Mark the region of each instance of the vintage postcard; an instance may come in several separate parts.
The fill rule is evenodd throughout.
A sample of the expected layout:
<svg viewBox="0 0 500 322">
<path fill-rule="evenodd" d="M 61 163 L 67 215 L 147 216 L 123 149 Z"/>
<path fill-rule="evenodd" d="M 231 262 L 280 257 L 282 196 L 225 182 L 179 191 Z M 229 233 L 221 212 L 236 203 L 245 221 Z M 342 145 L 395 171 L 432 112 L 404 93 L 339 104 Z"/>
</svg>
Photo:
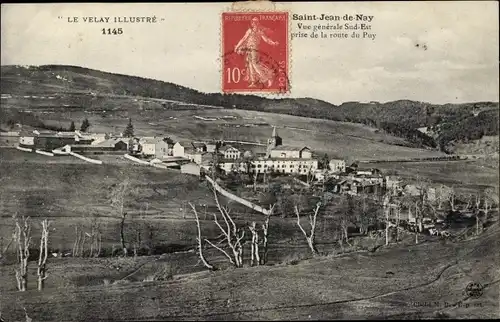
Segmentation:
<svg viewBox="0 0 500 322">
<path fill-rule="evenodd" d="M 0 321 L 307 320 L 398 319 L 492 319 L 500 317 L 499 223 L 499 40 L 498 1 L 415 1 L 289 2 L 252 1 L 216 3 L 103 3 L 1 4 L 0 169 Z"/>
</svg>

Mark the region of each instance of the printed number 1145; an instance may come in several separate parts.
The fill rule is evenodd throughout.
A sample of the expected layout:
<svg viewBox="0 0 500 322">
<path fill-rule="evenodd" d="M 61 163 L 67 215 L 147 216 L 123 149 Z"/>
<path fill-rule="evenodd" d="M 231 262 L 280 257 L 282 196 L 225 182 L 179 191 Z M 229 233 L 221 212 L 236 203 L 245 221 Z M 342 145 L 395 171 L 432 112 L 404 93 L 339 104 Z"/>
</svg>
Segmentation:
<svg viewBox="0 0 500 322">
<path fill-rule="evenodd" d="M 102 28 L 101 31 L 103 35 L 118 35 L 123 34 L 123 32 L 122 28 Z"/>
</svg>

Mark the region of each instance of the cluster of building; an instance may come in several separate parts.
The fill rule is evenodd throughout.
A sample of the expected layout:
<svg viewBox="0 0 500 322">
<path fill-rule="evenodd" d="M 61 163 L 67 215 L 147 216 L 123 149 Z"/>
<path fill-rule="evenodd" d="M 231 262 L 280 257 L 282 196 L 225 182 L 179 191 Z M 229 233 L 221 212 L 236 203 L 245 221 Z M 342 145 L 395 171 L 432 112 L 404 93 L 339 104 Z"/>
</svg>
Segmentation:
<svg viewBox="0 0 500 322">
<path fill-rule="evenodd" d="M 104 133 L 60 132 L 35 130 L 19 134 L 19 146 L 22 147 L 49 151 L 57 149 L 67 152 L 87 153 L 128 154 L 162 163 L 165 167 L 178 168 L 183 173 L 201 176 L 204 172 L 208 173 L 215 164 L 226 173 L 234 172 L 254 174 L 262 174 L 305 175 L 312 179 L 313 184 L 327 186 L 334 193 L 355 195 L 391 191 L 394 196 L 410 195 L 415 196 L 421 193 L 417 185 L 405 184 L 398 176 L 386 176 L 376 169 L 364 169 L 353 165 L 347 166 L 343 159 L 337 158 L 329 160 L 328 164 L 320 166 L 319 161 L 309 147 L 284 145 L 283 140 L 276 132 L 274 127 L 272 133 L 265 146 L 256 146 L 244 148 L 238 144 L 229 144 L 223 141 L 174 141 L 169 138 L 157 137 L 139 137 L 127 138 Z M 430 187 L 426 192 L 428 200 L 446 200 L 450 189 Z"/>
<path fill-rule="evenodd" d="M 307 147 L 298 147 L 283 145 L 283 139 L 276 134 L 276 128 L 273 128 L 272 136 L 267 140 L 266 153 L 252 153 L 252 151 L 241 151 L 232 146 L 226 146 L 221 149 L 223 158 L 220 163 L 220 168 L 226 172 L 236 171 L 246 173 L 272 173 L 295 174 L 313 174 L 318 168 L 318 160 L 314 158 L 311 150 Z"/>
<path fill-rule="evenodd" d="M 114 151 L 127 151 L 128 147 L 128 139 L 120 137 L 115 137 L 109 134 L 103 133 L 90 133 L 78 131 L 64 131 L 35 130 L 31 131 L 22 131 L 19 135 L 19 146 L 25 148 L 36 149 L 50 152 L 56 149 L 68 151 L 93 153 L 104 152 L 108 153 Z"/>
<path fill-rule="evenodd" d="M 130 138 L 104 133 L 92 133 L 77 131 L 58 132 L 41 130 L 26 131 L 19 133 L 19 147 L 50 151 L 57 149 L 66 152 L 74 152 L 86 154 L 99 153 L 128 153 L 137 157 L 156 159 L 168 166 L 179 167 L 188 173 L 199 174 L 205 170 L 209 170 L 215 161 L 224 172 L 263 173 L 274 173 L 308 175 L 314 175 L 318 180 L 329 173 L 341 173 L 345 171 L 346 167 L 345 161 L 340 159 L 330 160 L 329 169 L 319 169 L 318 160 L 313 155 L 313 151 L 305 146 L 300 147 L 283 145 L 283 140 L 276 132 L 275 127 L 264 148 L 258 147 L 245 149 L 236 144 L 231 145 L 223 141 L 210 141 L 206 142 L 188 141 L 179 141 L 175 142 L 168 138 L 160 137 L 136 137 Z"/>
<path fill-rule="evenodd" d="M 316 183 L 320 184 L 333 178 L 335 183 L 334 192 L 352 194 L 373 192 L 380 188 L 390 188 L 394 191 L 400 188 L 400 179 L 391 177 L 384 177 L 377 169 L 362 169 L 347 167 L 343 159 L 329 159 L 328 167 L 319 167 L 319 161 L 314 155 L 312 150 L 305 146 L 296 146 L 284 145 L 282 139 L 273 128 L 271 137 L 267 141 L 266 146 L 259 146 L 244 148 L 236 144 L 229 144 L 223 141 L 174 141 L 169 138 L 159 137 L 138 137 L 128 138 L 105 133 L 90 133 L 77 131 L 71 132 L 60 132 L 35 130 L 30 132 L 20 133 L 18 146 L 22 147 L 50 151 L 57 149 L 67 152 L 74 152 L 86 154 L 98 153 L 123 154 L 128 153 L 137 157 L 153 159 L 164 164 L 168 167 L 180 168 L 182 172 L 197 175 L 210 170 L 215 163 L 226 173 L 235 172 L 255 174 L 274 173 L 289 175 L 306 175 L 314 178 Z"/>
</svg>

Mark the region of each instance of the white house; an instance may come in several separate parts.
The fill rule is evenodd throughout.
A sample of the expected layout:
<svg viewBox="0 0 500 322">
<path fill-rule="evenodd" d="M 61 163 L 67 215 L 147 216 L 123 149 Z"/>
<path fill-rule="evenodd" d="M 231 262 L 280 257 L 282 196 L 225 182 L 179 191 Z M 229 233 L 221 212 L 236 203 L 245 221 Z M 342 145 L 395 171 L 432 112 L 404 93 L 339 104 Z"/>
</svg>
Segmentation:
<svg viewBox="0 0 500 322">
<path fill-rule="evenodd" d="M 344 160 L 340 159 L 333 159 L 329 161 L 329 167 L 330 171 L 334 173 L 338 173 L 345 172 L 346 166 L 346 164 Z"/>
<path fill-rule="evenodd" d="M 305 175 L 310 173 L 314 173 L 318 168 L 318 160 L 314 159 L 303 159 L 281 158 L 277 159 L 267 158 L 260 158 L 250 161 L 249 173 L 274 173 L 297 174 Z M 236 160 L 228 160 L 220 163 L 220 168 L 226 172 L 234 171 L 247 172 L 247 164 L 244 162 L 236 162 Z"/>
<path fill-rule="evenodd" d="M 215 142 L 210 142 L 206 143 L 206 151 L 209 152 L 216 152 L 217 147 L 217 143 Z"/>
<path fill-rule="evenodd" d="M 385 179 L 385 188 L 388 190 L 395 192 L 399 191 L 401 189 L 402 179 L 396 176 L 386 176 Z"/>
<path fill-rule="evenodd" d="M 162 138 L 156 137 L 146 137 L 139 140 L 139 144 L 141 145 L 142 149 L 141 153 L 146 156 L 153 156 L 157 158 L 162 158 L 168 155 L 168 144 Z"/>
<path fill-rule="evenodd" d="M 20 136 L 19 139 L 19 144 L 25 146 L 33 146 L 35 144 L 34 139 L 35 141 L 35 137 L 33 136 Z"/>
<path fill-rule="evenodd" d="M 5 137 L 16 137 L 20 136 L 20 132 L 12 131 L 8 132 L 0 132 L 0 136 Z"/>
<path fill-rule="evenodd" d="M 207 145 L 205 143 L 201 142 L 192 142 L 192 146 L 195 150 L 197 152 L 207 152 Z"/>
<path fill-rule="evenodd" d="M 185 157 L 185 149 L 189 147 L 190 145 L 189 143 L 185 142 L 180 142 L 180 141 L 175 143 L 172 149 L 172 156 L 177 157 Z"/>
<path fill-rule="evenodd" d="M 318 160 L 314 159 L 288 158 L 258 158 L 258 159 L 251 161 L 251 165 L 250 172 L 265 173 L 263 172 L 271 173 L 275 173 L 302 174 L 302 175 L 314 172 L 318 169 Z"/>
<path fill-rule="evenodd" d="M 292 158 L 311 159 L 312 157 L 312 151 L 307 147 L 297 147 L 282 145 L 280 145 L 275 147 L 270 150 L 270 157 L 273 158 Z"/>
<path fill-rule="evenodd" d="M 81 140 L 92 140 L 91 144 L 97 144 L 106 140 L 110 138 L 110 135 L 105 133 L 91 133 L 83 132 L 76 130 L 75 133 L 77 136 L 76 140 L 77 142 Z"/>
<path fill-rule="evenodd" d="M 189 159 L 193 162 L 199 165 L 203 164 L 207 164 L 211 162 L 213 158 L 214 153 L 206 152 L 195 152 L 192 154 L 188 153 L 188 159 Z"/>
<path fill-rule="evenodd" d="M 239 159 L 241 156 L 242 152 L 236 148 L 228 145 L 229 146 L 224 146 L 219 149 L 220 153 L 222 153 L 224 157 L 224 159 Z"/>
<path fill-rule="evenodd" d="M 227 161 L 220 163 L 220 168 L 227 173 L 230 172 L 237 172 L 246 173 L 247 171 L 247 166 L 248 165 L 243 162 L 237 162 L 236 160 L 232 160 L 228 159 Z"/>
</svg>

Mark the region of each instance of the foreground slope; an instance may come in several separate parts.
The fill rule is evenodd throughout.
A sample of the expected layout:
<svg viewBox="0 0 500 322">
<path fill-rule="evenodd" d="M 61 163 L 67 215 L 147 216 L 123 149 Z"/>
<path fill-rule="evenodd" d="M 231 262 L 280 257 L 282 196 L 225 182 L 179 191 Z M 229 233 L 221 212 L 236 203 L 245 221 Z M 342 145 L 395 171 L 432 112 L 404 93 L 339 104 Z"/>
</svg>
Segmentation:
<svg viewBox="0 0 500 322">
<path fill-rule="evenodd" d="M 449 317 L 456 318 L 499 318 L 499 302 L 498 288 L 500 280 L 498 251 L 500 232 L 496 224 L 477 239 L 453 243 L 449 241 L 426 243 L 406 248 L 395 246 L 372 253 L 365 252 L 337 257 L 321 258 L 291 266 L 274 266 L 199 273 L 175 277 L 173 281 L 163 282 L 136 283 L 68 289 L 47 289 L 42 293 L 31 291 L 25 293 L 7 292 L 2 295 L 3 316 L 8 320 L 18 320 L 24 317 L 23 306 L 35 321 L 111 320 L 246 319 L 327 319 L 413 318 Z M 470 282 L 481 283 L 484 287 L 480 298 L 472 298 L 464 291 Z"/>
</svg>

